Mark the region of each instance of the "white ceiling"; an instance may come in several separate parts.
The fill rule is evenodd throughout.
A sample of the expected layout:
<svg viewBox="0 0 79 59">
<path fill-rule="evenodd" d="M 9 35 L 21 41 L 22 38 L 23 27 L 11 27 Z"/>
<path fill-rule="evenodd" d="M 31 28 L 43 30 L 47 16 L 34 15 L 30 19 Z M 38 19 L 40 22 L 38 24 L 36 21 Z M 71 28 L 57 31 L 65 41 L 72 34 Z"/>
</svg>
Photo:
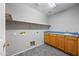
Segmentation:
<svg viewBox="0 0 79 59">
<path fill-rule="evenodd" d="M 76 3 L 56 3 L 56 7 L 54 8 L 50 8 L 48 4 L 49 3 L 25 3 L 25 5 L 26 5 L 40 11 L 40 12 L 44 13 L 48 15 L 51 15 L 61 11 L 67 9 L 76 5 Z"/>
</svg>

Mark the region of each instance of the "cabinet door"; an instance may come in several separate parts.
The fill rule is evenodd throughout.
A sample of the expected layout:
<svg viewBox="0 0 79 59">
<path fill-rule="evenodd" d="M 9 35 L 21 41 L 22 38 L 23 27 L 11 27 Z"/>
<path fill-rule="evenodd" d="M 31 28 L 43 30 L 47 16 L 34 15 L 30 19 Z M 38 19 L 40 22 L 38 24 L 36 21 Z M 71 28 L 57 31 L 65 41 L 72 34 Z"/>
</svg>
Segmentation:
<svg viewBox="0 0 79 59">
<path fill-rule="evenodd" d="M 79 37 L 78 39 L 78 57 L 79 55 Z"/>
<path fill-rule="evenodd" d="M 56 44 L 57 48 L 64 50 L 64 35 L 57 35 L 56 38 Z"/>
<path fill-rule="evenodd" d="M 51 45 L 56 47 L 56 35 L 55 34 L 51 34 L 50 37 L 50 43 Z"/>
<path fill-rule="evenodd" d="M 49 34 L 48 33 L 44 33 L 44 42 L 49 44 Z"/>
<path fill-rule="evenodd" d="M 68 36 L 66 37 L 65 38 L 65 51 L 73 55 L 77 55 L 77 38 L 75 37 Z"/>
</svg>

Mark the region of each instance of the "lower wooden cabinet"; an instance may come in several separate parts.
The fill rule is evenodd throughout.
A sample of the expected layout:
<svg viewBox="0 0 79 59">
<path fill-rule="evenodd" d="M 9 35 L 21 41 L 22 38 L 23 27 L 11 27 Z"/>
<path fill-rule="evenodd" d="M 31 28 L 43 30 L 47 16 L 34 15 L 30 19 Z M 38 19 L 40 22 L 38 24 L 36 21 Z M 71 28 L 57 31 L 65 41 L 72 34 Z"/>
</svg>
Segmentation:
<svg viewBox="0 0 79 59">
<path fill-rule="evenodd" d="M 78 57 L 79 55 L 79 37 L 78 39 Z"/>
<path fill-rule="evenodd" d="M 72 55 L 79 55 L 79 38 L 73 36 L 69 36 L 65 35 L 67 36 L 63 35 L 55 34 L 51 34 L 45 33 L 44 36 L 44 42 L 59 49 L 63 50 L 63 51 Z"/>
<path fill-rule="evenodd" d="M 56 47 L 56 35 L 55 34 L 51 34 L 50 37 L 50 45 L 52 45 L 52 46 Z"/>
<path fill-rule="evenodd" d="M 75 37 L 70 36 L 66 36 L 65 39 L 65 52 L 67 52 L 73 55 L 77 55 L 77 38 Z"/>
<path fill-rule="evenodd" d="M 64 35 L 57 35 L 56 38 L 56 47 L 60 49 L 64 50 Z"/>
<path fill-rule="evenodd" d="M 49 40 L 50 38 L 48 33 L 46 31 L 44 34 L 44 42 L 48 44 L 50 44 Z"/>
</svg>

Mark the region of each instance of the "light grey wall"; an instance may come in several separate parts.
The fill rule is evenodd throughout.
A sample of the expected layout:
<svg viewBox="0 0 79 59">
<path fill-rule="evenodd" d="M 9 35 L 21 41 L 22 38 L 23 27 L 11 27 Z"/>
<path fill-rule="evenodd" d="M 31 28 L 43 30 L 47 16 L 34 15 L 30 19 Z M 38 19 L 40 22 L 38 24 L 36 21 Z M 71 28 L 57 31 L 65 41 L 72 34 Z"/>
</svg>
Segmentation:
<svg viewBox="0 0 79 59">
<path fill-rule="evenodd" d="M 50 30 L 57 31 L 66 31 L 75 32 L 79 32 L 79 5 L 78 4 L 77 6 L 70 8 L 66 10 L 55 15 L 53 15 L 49 16 L 49 24 L 53 25 L 52 26 L 51 25 Z"/>
<path fill-rule="evenodd" d="M 36 40 L 36 45 L 35 46 L 39 45 L 44 43 L 43 39 L 45 38 L 43 36 L 45 35 L 43 35 L 45 30 L 49 28 L 47 26 L 43 26 L 32 24 L 17 22 L 8 22 L 6 25 L 6 31 L 7 29 L 6 34 L 6 40 L 8 44 L 9 42 L 10 46 L 6 48 L 6 54 L 8 55 L 12 55 L 20 52 L 28 49 L 33 47 L 34 46 L 30 46 L 30 42 L 34 40 L 35 42 Z M 13 18 L 13 20 L 18 21 L 29 22 L 41 24 L 47 24 L 47 19 L 46 15 L 34 9 L 23 4 L 18 4 L 15 3 L 11 4 L 6 4 L 6 13 L 8 13 L 12 14 Z M 26 35 L 24 36 L 20 35 L 20 32 L 26 32 Z M 38 35 L 37 33 L 38 31 Z"/>
<path fill-rule="evenodd" d="M 24 51 L 29 49 L 33 47 L 35 46 L 31 46 L 30 47 L 30 42 L 33 41 L 37 42 L 36 43 L 35 45 L 37 47 L 39 45 L 44 43 L 44 31 L 42 30 L 7 30 L 6 33 L 6 42 L 10 44 L 10 46 L 6 48 L 6 55 L 11 55 Z M 26 34 L 24 36 L 19 33 L 22 32 L 26 32 Z M 37 34 L 37 32 L 38 32 L 38 33 Z"/>
<path fill-rule="evenodd" d="M 47 19 L 46 15 L 37 10 L 27 6 L 27 5 L 19 3 L 7 3 L 6 6 L 6 13 L 8 13 L 12 14 L 13 20 L 18 21 L 28 22 L 35 23 L 43 24 L 47 24 Z"/>
<path fill-rule="evenodd" d="M 44 30 L 45 32 L 48 28 L 48 26 L 43 26 L 45 25 L 41 26 L 43 25 L 39 26 L 41 25 L 30 24 L 22 22 L 7 22 L 6 25 L 6 42 L 10 44 L 10 46 L 6 48 L 6 55 L 12 55 L 20 52 L 28 49 L 34 47 L 34 46 L 30 46 L 30 42 L 34 40 L 36 42 L 35 46 L 45 43 L 44 42 Z M 26 35 L 23 36 L 19 34 L 22 32 L 26 32 Z M 37 34 L 37 32 L 38 32 L 38 33 Z"/>
</svg>

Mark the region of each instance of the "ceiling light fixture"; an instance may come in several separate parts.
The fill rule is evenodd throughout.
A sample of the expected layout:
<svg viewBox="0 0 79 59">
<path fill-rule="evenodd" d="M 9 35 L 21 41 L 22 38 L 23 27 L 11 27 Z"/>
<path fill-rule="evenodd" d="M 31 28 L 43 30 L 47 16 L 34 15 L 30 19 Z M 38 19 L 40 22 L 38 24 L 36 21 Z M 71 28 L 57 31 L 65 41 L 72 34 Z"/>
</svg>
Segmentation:
<svg viewBox="0 0 79 59">
<path fill-rule="evenodd" d="M 49 7 L 53 8 L 57 6 L 56 5 L 55 3 L 49 3 L 49 5 L 48 3 Z"/>
</svg>

